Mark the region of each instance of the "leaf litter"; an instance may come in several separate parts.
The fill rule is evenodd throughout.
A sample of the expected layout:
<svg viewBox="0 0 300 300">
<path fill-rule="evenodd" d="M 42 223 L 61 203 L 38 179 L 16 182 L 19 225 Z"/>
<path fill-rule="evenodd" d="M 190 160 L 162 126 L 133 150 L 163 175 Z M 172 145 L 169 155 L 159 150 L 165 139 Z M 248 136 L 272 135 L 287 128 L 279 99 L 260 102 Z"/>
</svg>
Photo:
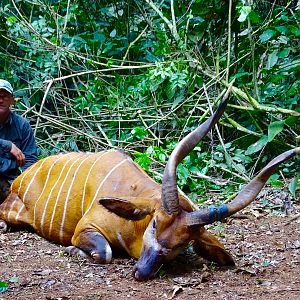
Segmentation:
<svg viewBox="0 0 300 300">
<path fill-rule="evenodd" d="M 199 258 L 189 251 L 178 256 L 176 260 L 165 266 L 161 271 L 158 278 L 144 282 L 138 282 L 133 279 L 131 274 L 135 261 L 125 256 L 117 256 L 111 264 L 105 265 L 93 264 L 81 258 L 68 257 L 63 255 L 63 247 L 49 242 L 33 233 L 23 231 L 0 234 L 0 281 L 5 283 L 1 290 L 0 299 L 10 300 L 65 299 L 82 299 L 86 300 L 107 299 L 111 300 L 118 299 L 203 299 L 207 300 L 218 299 L 254 299 L 258 298 L 275 300 L 281 298 L 298 300 L 300 292 L 300 223 L 298 218 L 287 224 L 300 211 L 298 203 L 294 204 L 294 212 L 287 216 L 281 208 L 274 208 L 271 203 L 267 213 L 261 210 L 261 206 L 266 204 L 259 201 L 242 211 L 245 218 L 233 218 L 208 229 L 213 233 L 221 235 L 220 240 L 224 243 L 226 248 L 235 258 L 236 266 L 230 269 L 221 267 Z"/>
</svg>

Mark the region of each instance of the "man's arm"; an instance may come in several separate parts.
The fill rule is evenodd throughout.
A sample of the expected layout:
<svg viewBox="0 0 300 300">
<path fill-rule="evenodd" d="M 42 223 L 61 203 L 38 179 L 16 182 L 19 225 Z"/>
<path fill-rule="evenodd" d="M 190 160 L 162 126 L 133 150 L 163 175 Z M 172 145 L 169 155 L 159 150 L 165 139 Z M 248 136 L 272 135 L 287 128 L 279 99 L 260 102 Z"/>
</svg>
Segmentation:
<svg viewBox="0 0 300 300">
<path fill-rule="evenodd" d="M 12 142 L 8 140 L 0 139 L 0 154 L 7 153 L 9 153 L 11 150 L 12 146 Z"/>
<path fill-rule="evenodd" d="M 1 157 L 0 160 L 0 174 L 5 174 L 10 172 L 11 171 L 16 169 L 17 168 L 17 164 L 15 159 L 13 158 L 10 159 L 5 157 Z"/>
<path fill-rule="evenodd" d="M 9 171 L 14 170 L 19 166 L 23 166 L 25 163 L 25 156 L 21 150 L 13 143 L 10 141 L 2 139 L 0 139 L 0 174 L 6 173 Z M 9 153 L 13 156 L 10 157 L 9 155 L 5 155 L 5 153 Z"/>
<path fill-rule="evenodd" d="M 0 140 L 0 174 L 4 174 L 17 168 L 17 161 L 12 155 L 11 158 L 4 154 L 9 153 L 11 153 L 10 152 L 12 148 L 12 142 L 7 140 L 1 139 Z"/>
<path fill-rule="evenodd" d="M 17 169 L 17 167 L 21 167 L 22 172 L 31 165 L 37 161 L 37 149 L 33 132 L 31 127 L 27 121 L 22 125 L 21 132 L 21 142 L 20 149 L 13 143 L 8 140 L 0 139 L 0 174 L 6 174 Z"/>
<path fill-rule="evenodd" d="M 23 166 L 25 163 L 25 156 L 21 150 L 13 143 L 12 144 L 11 150 L 10 152 L 15 158 L 18 166 Z"/>
<path fill-rule="evenodd" d="M 22 144 L 20 148 L 25 156 L 25 163 L 21 168 L 22 171 L 26 170 L 27 168 L 37 161 L 37 149 L 35 140 L 32 128 L 28 122 L 27 121 L 24 125 L 22 135 L 23 133 L 22 140 Z"/>
</svg>

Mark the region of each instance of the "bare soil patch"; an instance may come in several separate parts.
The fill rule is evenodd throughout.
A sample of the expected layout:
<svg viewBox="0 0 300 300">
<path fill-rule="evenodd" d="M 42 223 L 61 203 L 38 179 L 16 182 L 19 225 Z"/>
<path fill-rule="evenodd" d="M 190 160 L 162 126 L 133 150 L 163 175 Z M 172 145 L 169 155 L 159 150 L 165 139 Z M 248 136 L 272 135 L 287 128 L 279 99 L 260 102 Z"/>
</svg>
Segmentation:
<svg viewBox="0 0 300 300">
<path fill-rule="evenodd" d="M 176 260 L 163 268 L 158 278 L 145 282 L 136 282 L 131 275 L 135 261 L 127 257 L 117 257 L 108 265 L 96 265 L 84 260 L 64 256 L 62 247 L 51 243 L 33 233 L 23 231 L 0 234 L 0 281 L 9 282 L 9 289 L 5 292 L 0 294 L 0 300 L 63 299 L 83 299 L 87 300 L 106 299 L 209 299 L 275 299 L 296 300 L 300 299 L 300 218 L 295 219 L 288 224 L 284 224 L 298 213 L 298 208 L 288 217 L 279 210 L 270 209 L 262 211 L 258 205 L 249 209 L 237 218 L 231 219 L 210 229 L 223 241 L 227 249 L 234 255 L 236 262 L 236 267 L 231 269 L 221 268 L 202 259 L 188 252 L 182 254 Z"/>
</svg>

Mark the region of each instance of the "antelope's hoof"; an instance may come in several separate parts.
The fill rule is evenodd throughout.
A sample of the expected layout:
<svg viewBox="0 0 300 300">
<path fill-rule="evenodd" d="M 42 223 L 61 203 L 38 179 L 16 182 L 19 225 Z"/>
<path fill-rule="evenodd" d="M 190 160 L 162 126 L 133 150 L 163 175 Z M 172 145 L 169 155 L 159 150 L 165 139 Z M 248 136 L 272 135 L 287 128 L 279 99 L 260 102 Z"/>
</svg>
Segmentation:
<svg viewBox="0 0 300 300">
<path fill-rule="evenodd" d="M 110 263 L 112 259 L 112 255 L 111 251 L 108 253 L 103 257 L 98 253 L 94 251 L 93 250 L 90 254 L 90 258 L 92 261 L 93 262 L 99 264 L 105 264 Z"/>
<path fill-rule="evenodd" d="M 84 258 L 89 258 L 87 254 L 85 252 L 78 248 L 74 246 L 69 246 L 65 248 L 64 253 L 70 256 L 78 256 Z"/>
<path fill-rule="evenodd" d="M 6 233 L 8 229 L 8 226 L 6 222 L 2 220 L 0 220 L 0 233 Z"/>
</svg>

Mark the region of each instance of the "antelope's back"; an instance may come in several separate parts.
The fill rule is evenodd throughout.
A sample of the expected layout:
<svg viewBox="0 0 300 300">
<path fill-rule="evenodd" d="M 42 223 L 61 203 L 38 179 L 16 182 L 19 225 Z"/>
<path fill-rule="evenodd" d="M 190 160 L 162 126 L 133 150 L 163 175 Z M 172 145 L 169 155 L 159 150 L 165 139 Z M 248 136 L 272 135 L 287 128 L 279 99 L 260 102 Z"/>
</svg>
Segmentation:
<svg viewBox="0 0 300 300">
<path fill-rule="evenodd" d="M 133 199 L 143 196 L 144 190 L 157 193 L 158 185 L 126 155 L 118 151 L 104 151 L 96 153 L 74 153 L 62 154 L 48 157 L 36 163 L 19 176 L 12 184 L 10 197 L 12 200 L 6 204 L 5 211 L 1 213 L 1 217 L 9 222 L 15 221 L 26 223 L 34 228 L 36 232 L 48 239 L 63 244 L 69 244 L 76 226 L 80 219 L 91 210 L 99 208 L 98 200 L 102 197 L 121 197 Z"/>
</svg>

